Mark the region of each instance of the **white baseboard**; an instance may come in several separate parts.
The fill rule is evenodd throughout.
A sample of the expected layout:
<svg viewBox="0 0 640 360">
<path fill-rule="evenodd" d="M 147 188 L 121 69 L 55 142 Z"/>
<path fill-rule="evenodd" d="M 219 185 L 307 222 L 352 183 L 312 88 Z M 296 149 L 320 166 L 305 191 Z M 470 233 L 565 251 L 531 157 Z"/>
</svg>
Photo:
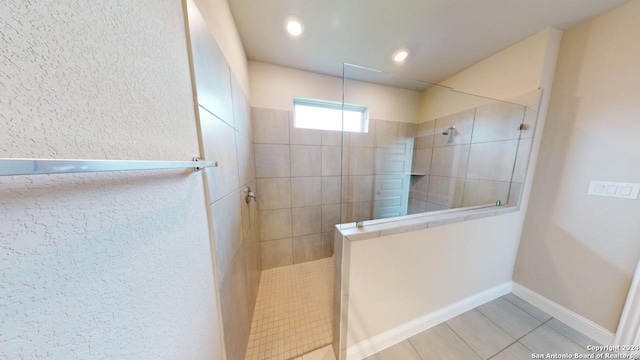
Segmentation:
<svg viewBox="0 0 640 360">
<path fill-rule="evenodd" d="M 508 282 L 466 298 L 453 304 L 430 313 L 392 329 L 352 346 L 347 349 L 347 360 L 360 360 L 383 350 L 443 322 L 448 320 L 485 303 L 507 294 L 512 291 L 512 283 Z"/>
<path fill-rule="evenodd" d="M 566 324 L 583 334 L 604 345 L 612 345 L 615 334 L 599 325 L 568 309 L 537 293 L 519 284 L 514 282 L 512 292 L 524 300 L 544 311 L 550 315 Z"/>
</svg>

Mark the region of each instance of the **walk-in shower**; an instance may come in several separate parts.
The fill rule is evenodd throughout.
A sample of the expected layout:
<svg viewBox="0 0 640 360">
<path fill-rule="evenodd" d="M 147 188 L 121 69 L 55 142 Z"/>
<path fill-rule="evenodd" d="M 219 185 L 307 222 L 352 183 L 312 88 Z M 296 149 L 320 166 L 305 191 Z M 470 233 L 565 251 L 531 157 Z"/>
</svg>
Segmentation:
<svg viewBox="0 0 640 360">
<path fill-rule="evenodd" d="M 465 207 L 516 204 L 519 199 L 537 114 L 540 91 L 536 90 L 515 99 L 500 100 L 464 93 L 448 87 L 415 80 L 355 65 L 344 64 L 343 102 L 368 108 L 367 126 L 360 132 L 343 131 L 342 182 L 342 223 L 356 222 Z"/>
</svg>

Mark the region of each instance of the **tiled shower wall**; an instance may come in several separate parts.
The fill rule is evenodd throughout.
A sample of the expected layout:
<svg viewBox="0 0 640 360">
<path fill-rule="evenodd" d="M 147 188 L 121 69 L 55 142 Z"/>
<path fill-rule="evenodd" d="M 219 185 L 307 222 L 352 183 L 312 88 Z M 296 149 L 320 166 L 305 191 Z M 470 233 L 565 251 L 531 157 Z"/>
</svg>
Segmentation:
<svg viewBox="0 0 640 360">
<path fill-rule="evenodd" d="M 531 139 L 537 113 L 536 109 L 506 102 L 496 102 L 422 123 L 418 127 L 418 133 L 414 143 L 414 156 L 409 204 L 409 214 L 422 212 L 495 203 L 498 199 L 503 204 L 516 204 L 518 200 L 531 146 Z M 453 136 L 441 135 L 452 125 L 457 126 Z M 525 127 L 520 131 L 517 126 L 523 122 L 523 114 Z M 537 92 L 528 97 L 538 96 Z"/>
<path fill-rule="evenodd" d="M 220 299 L 226 353 L 228 359 L 244 359 L 254 307 L 256 301 L 261 271 L 257 203 L 246 203 L 244 189 L 249 186 L 256 188 L 254 156 L 249 102 L 212 35 L 194 5 L 189 1 L 189 22 L 201 135 L 205 161 L 218 161 L 219 167 L 206 169 L 206 178 L 209 191 L 210 208 L 215 256 L 216 282 Z"/>
<path fill-rule="evenodd" d="M 344 140 L 341 131 L 329 131 L 293 128 L 292 111 L 261 108 L 252 108 L 252 118 L 254 138 L 259 218 L 260 244 L 263 270 L 332 256 L 333 250 L 333 232 L 335 224 L 354 221 L 361 213 L 370 218 L 372 212 L 374 175 L 382 162 L 401 139 L 413 139 L 418 124 L 386 121 L 370 119 L 368 133 L 345 133 Z M 341 163 L 344 174 L 343 204 L 344 218 L 340 221 L 341 193 Z"/>
</svg>

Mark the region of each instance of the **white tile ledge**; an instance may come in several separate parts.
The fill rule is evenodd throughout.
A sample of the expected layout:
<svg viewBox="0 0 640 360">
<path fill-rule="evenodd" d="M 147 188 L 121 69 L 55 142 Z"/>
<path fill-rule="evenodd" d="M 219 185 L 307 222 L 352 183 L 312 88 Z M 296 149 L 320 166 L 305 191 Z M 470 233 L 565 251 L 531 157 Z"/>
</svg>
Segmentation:
<svg viewBox="0 0 640 360">
<path fill-rule="evenodd" d="M 462 210 L 456 209 L 397 217 L 392 220 L 386 219 L 367 221 L 364 222 L 364 227 L 360 228 L 356 227 L 355 223 L 351 223 L 336 225 L 337 230 L 345 237 L 352 242 L 407 232 L 415 231 L 471 220 L 511 213 L 519 210 L 519 206 L 514 206 L 490 207 L 482 206 Z"/>
</svg>

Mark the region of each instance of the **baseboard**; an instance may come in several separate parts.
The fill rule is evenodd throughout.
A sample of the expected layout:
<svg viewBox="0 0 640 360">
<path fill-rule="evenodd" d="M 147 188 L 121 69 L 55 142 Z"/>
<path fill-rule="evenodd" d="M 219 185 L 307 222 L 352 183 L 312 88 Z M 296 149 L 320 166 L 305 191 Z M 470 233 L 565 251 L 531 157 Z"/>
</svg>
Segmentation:
<svg viewBox="0 0 640 360">
<path fill-rule="evenodd" d="M 413 336 L 421 332 L 483 304 L 506 294 L 512 291 L 512 283 L 508 282 L 466 298 L 453 304 L 430 313 L 411 321 L 361 342 L 347 349 L 347 360 L 359 360 L 374 354 Z"/>
<path fill-rule="evenodd" d="M 512 292 L 524 300 L 544 311 L 553 317 L 559 320 L 585 335 L 604 345 L 612 345 L 615 334 L 599 325 L 568 309 L 537 293 L 519 284 L 514 282 Z"/>
</svg>

